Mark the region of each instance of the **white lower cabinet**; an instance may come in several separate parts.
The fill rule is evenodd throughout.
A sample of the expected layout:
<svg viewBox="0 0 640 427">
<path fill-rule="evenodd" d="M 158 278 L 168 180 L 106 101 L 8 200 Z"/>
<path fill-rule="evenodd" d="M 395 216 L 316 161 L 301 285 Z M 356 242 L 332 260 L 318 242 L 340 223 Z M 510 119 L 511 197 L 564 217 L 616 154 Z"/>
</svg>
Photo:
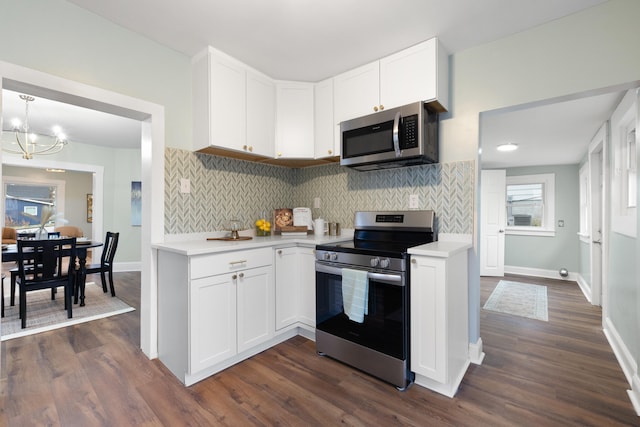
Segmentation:
<svg viewBox="0 0 640 427">
<path fill-rule="evenodd" d="M 158 251 L 158 340 L 159 358 L 180 380 L 189 385 L 256 353 L 275 335 L 273 253 L 271 247 L 253 250 L 191 256 L 186 256 L 166 251 Z"/>
<path fill-rule="evenodd" d="M 467 251 L 463 250 L 448 257 L 436 257 L 412 255 L 411 264 L 411 293 L 410 297 L 411 327 L 411 369 L 415 374 L 415 383 L 451 397 L 455 394 L 469 363 L 468 302 Z"/>
<path fill-rule="evenodd" d="M 190 289 L 190 299 L 191 303 L 189 336 L 190 348 L 190 361 L 189 372 L 197 372 L 211 366 L 237 354 L 237 325 L 236 308 L 237 304 L 236 285 L 232 279 L 232 273 L 193 280 Z"/>
<path fill-rule="evenodd" d="M 300 322 L 311 327 L 315 327 L 315 252 L 313 248 L 293 246 L 291 247 L 275 249 L 276 314 L 276 329 L 279 330 Z"/>
</svg>

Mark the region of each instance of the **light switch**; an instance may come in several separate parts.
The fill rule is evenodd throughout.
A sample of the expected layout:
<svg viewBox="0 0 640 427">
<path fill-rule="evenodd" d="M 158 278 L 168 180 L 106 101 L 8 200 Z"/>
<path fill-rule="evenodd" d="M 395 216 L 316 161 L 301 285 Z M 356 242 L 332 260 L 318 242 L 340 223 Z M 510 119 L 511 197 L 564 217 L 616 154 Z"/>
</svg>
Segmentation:
<svg viewBox="0 0 640 427">
<path fill-rule="evenodd" d="M 314 200 L 313 205 L 314 209 L 319 209 L 321 204 L 321 199 L 319 197 L 315 197 Z"/>
<path fill-rule="evenodd" d="M 190 180 L 185 178 L 181 178 L 180 181 L 180 192 L 183 193 L 190 193 Z"/>
</svg>

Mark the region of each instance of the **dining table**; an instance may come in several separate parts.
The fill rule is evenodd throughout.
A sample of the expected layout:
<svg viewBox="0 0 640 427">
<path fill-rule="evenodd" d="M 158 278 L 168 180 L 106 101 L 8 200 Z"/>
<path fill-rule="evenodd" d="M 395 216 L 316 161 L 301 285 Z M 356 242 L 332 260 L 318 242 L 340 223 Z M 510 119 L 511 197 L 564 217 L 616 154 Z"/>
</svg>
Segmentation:
<svg viewBox="0 0 640 427">
<path fill-rule="evenodd" d="M 88 250 L 94 248 L 101 247 L 104 242 L 93 240 L 83 239 L 76 241 L 76 256 L 78 264 L 78 277 L 79 282 L 76 287 L 79 291 L 79 295 L 75 295 L 75 302 L 79 302 L 81 307 L 85 305 L 86 265 Z M 16 262 L 18 258 L 17 244 L 2 244 L 2 262 Z M 13 305 L 14 298 L 11 299 Z"/>
</svg>

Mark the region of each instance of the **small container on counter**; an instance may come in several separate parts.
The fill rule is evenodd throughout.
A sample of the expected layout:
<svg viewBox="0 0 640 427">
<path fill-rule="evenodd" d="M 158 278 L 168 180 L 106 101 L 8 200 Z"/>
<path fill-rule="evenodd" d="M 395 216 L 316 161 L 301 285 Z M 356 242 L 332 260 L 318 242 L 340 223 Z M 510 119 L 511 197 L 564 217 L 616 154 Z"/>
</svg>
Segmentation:
<svg viewBox="0 0 640 427">
<path fill-rule="evenodd" d="M 267 216 L 266 211 L 263 211 L 261 217 L 255 223 L 256 229 L 255 236 L 271 236 L 271 223 Z"/>
</svg>

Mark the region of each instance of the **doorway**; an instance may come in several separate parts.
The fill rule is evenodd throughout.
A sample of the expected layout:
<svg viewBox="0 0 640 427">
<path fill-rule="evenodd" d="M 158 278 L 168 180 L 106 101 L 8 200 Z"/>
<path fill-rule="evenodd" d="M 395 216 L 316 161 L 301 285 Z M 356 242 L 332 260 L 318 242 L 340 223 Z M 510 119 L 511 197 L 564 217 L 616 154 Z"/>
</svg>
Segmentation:
<svg viewBox="0 0 640 427">
<path fill-rule="evenodd" d="M 0 90 L 5 87 L 12 90 L 29 92 L 36 95 L 66 103 L 130 118 L 141 121 L 142 131 L 141 143 L 142 209 L 141 252 L 141 349 L 150 358 L 157 358 L 157 308 L 156 304 L 157 284 L 155 270 L 156 260 L 150 243 L 163 241 L 164 223 L 164 110 L 162 106 L 113 92 L 0 61 Z M 100 210 L 103 206 L 97 206 L 94 199 L 94 211 Z"/>
</svg>

